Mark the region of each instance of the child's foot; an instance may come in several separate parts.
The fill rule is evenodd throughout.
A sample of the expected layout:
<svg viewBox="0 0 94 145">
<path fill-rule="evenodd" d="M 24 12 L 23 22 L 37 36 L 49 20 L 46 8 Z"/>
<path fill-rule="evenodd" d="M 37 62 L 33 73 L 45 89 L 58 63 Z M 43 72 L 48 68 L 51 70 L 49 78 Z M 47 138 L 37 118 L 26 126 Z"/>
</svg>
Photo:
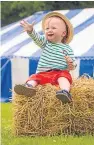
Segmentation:
<svg viewBox="0 0 94 145">
<path fill-rule="evenodd" d="M 27 84 L 23 85 L 19 85 L 21 84 L 17 85 L 14 87 L 14 91 L 18 94 L 20 95 L 24 95 L 30 97 L 36 94 L 36 90 L 31 86 Z"/>
<path fill-rule="evenodd" d="M 62 101 L 64 103 L 70 103 L 72 100 L 71 96 L 68 91 L 64 90 L 61 90 L 56 92 L 56 97 Z"/>
</svg>

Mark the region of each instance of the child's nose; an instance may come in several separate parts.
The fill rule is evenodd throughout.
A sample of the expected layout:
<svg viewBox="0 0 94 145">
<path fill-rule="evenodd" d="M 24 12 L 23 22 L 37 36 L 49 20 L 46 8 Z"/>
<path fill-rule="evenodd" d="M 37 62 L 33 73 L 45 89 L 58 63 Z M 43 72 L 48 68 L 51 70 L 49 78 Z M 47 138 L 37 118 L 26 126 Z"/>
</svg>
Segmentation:
<svg viewBox="0 0 94 145">
<path fill-rule="evenodd" d="M 48 32 L 52 32 L 52 30 L 53 29 L 49 28 Z"/>
</svg>

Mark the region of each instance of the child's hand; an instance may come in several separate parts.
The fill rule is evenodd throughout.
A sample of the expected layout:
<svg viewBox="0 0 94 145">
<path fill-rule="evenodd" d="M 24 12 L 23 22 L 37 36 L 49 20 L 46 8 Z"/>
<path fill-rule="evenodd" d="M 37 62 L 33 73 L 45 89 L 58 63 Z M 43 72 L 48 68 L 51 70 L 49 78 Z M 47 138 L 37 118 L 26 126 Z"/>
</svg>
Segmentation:
<svg viewBox="0 0 94 145">
<path fill-rule="evenodd" d="M 73 70 L 75 67 L 73 61 L 69 56 L 65 56 L 66 61 L 68 66 L 68 70 Z"/>
<path fill-rule="evenodd" d="M 34 22 L 31 24 L 30 25 L 27 21 L 23 20 L 20 22 L 21 26 L 25 29 L 22 31 L 25 31 L 29 33 L 31 33 L 33 30 Z"/>
</svg>

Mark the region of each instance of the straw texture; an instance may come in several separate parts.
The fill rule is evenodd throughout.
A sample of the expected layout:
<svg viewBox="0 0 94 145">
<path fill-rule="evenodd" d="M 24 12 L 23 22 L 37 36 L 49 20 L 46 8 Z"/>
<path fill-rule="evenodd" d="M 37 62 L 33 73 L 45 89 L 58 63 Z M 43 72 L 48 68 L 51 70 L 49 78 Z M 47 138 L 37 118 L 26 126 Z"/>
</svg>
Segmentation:
<svg viewBox="0 0 94 145">
<path fill-rule="evenodd" d="M 76 135 L 89 134 L 93 134 L 94 132 L 94 81 L 91 77 L 90 79 L 84 78 L 80 78 L 78 79 L 73 81 L 73 83 L 71 87 L 71 92 L 73 100 L 71 103 L 67 104 L 62 104 L 62 102 L 56 98 L 56 91 L 60 89 L 59 88 L 50 84 L 49 84 L 42 86 L 40 85 L 36 87 L 36 95 L 30 97 L 18 95 L 14 93 L 12 104 L 13 104 L 13 131 L 14 135 L 23 135 L 38 136 L 43 135 L 41 136 L 50 135 L 48 136 L 63 134 L 70 135 L 68 134 Z"/>
</svg>

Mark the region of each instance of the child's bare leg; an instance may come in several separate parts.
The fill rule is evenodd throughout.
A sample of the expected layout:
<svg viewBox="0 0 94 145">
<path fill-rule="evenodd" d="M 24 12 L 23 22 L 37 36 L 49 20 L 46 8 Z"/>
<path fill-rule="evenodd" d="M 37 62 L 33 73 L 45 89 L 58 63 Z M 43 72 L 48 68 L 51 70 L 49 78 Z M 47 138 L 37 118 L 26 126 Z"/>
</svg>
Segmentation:
<svg viewBox="0 0 94 145">
<path fill-rule="evenodd" d="M 63 77 L 59 77 L 61 78 L 57 78 L 59 79 L 57 80 L 60 88 L 61 90 L 56 92 L 56 97 L 62 101 L 63 103 L 67 103 L 71 102 L 71 95 L 69 94 L 70 88 L 70 83 L 67 78 Z"/>
<path fill-rule="evenodd" d="M 29 81 L 25 84 L 28 84 L 32 86 L 32 87 L 36 87 L 38 85 L 37 81 L 33 80 Z"/>
<path fill-rule="evenodd" d="M 70 84 L 68 80 L 68 79 L 65 78 L 65 77 L 62 77 L 58 78 L 58 80 L 59 86 L 61 90 L 65 90 L 69 92 L 70 90 Z"/>
</svg>

